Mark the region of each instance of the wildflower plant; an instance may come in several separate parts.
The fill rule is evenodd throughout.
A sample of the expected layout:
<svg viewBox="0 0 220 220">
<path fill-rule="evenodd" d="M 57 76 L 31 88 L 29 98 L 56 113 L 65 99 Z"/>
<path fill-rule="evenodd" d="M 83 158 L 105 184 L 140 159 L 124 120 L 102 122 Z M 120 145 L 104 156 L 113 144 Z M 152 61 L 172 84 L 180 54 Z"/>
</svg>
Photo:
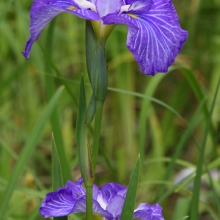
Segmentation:
<svg viewBox="0 0 220 220">
<path fill-rule="evenodd" d="M 79 110 L 76 128 L 76 140 L 81 174 L 83 178 L 74 183 L 67 181 L 65 188 L 59 188 L 57 192 L 53 192 L 48 194 L 42 204 L 39 212 L 45 217 L 67 216 L 71 213 L 82 212 L 86 212 L 87 219 L 92 219 L 92 213 L 94 212 L 99 214 L 106 219 L 131 219 L 133 217 L 144 220 L 150 219 L 157 220 L 162 220 L 162 208 L 157 204 L 152 206 L 146 203 L 139 205 L 134 211 L 135 194 L 129 194 L 124 186 L 114 183 L 107 183 L 99 189 L 94 183 L 95 174 L 99 143 L 103 107 L 107 93 L 108 81 L 107 66 L 105 56 L 105 46 L 108 37 L 116 25 L 124 24 L 128 27 L 127 42 L 127 48 L 131 51 L 141 70 L 145 74 L 154 75 L 158 72 L 167 72 L 168 68 L 174 61 L 176 57 L 182 48 L 187 38 L 187 32 L 183 30 L 180 26 L 176 12 L 171 0 L 61 0 L 34 0 L 30 12 L 30 37 L 26 44 L 25 50 L 22 54 L 27 59 L 29 58 L 32 46 L 40 36 L 43 29 L 54 17 L 63 12 L 67 12 L 86 20 L 86 59 L 87 69 L 93 93 L 87 108 L 84 81 L 81 77 L 79 104 Z M 134 195 L 131 203 L 132 209 L 128 210 L 129 206 L 125 207 L 129 213 L 130 218 L 124 218 L 123 205 L 129 195 Z M 94 130 L 93 141 L 91 146 L 87 138 L 87 134 L 93 120 L 95 121 L 94 126 Z M 135 171 L 133 175 L 137 175 L 132 183 L 137 184 L 139 171 Z M 84 181 L 85 189 L 81 186 Z"/>
<path fill-rule="evenodd" d="M 81 178 L 76 182 L 74 183 L 70 181 L 67 182 L 64 188 L 60 188 L 57 192 L 52 192 L 47 194 L 46 198 L 42 202 L 40 209 L 40 214 L 46 218 L 52 216 L 57 217 L 62 216 L 66 216 L 72 213 L 81 213 L 86 212 L 86 190 L 82 187 L 83 179 Z M 108 220 L 120 219 L 120 217 L 127 191 L 126 187 L 117 183 L 107 183 L 99 188 L 94 183 L 93 188 L 93 212 L 98 214 Z M 159 204 L 152 205 L 152 206 L 146 203 L 141 203 L 134 211 L 134 217 L 143 220 L 151 219 L 156 220 L 164 220 L 162 213 L 162 209 Z"/>
</svg>

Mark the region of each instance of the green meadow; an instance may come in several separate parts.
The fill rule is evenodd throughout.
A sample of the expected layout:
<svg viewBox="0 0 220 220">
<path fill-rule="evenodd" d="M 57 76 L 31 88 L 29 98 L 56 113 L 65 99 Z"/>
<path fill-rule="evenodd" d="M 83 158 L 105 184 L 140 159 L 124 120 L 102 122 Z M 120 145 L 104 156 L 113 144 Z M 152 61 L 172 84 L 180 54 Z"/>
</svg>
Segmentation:
<svg viewBox="0 0 220 220">
<path fill-rule="evenodd" d="M 106 47 L 106 56 L 108 68 L 108 91 L 104 106 L 99 151 L 95 179 L 95 183 L 100 186 L 108 182 L 115 182 L 128 186 L 139 153 L 141 161 L 135 208 L 139 203 L 159 203 L 163 208 L 163 215 L 166 220 L 220 220 L 220 92 L 219 88 L 220 70 L 220 0 L 173 0 L 182 28 L 188 31 L 189 37 L 186 43 L 167 73 L 159 73 L 154 76 L 142 75 L 132 53 L 126 48 L 127 26 L 117 25 L 108 40 Z M 52 134 L 65 169 L 64 179 L 75 181 L 81 176 L 79 166 L 75 134 L 78 111 L 80 77 L 84 75 L 87 103 L 92 93 L 86 68 L 85 49 L 85 21 L 68 13 L 61 13 L 44 29 L 40 38 L 33 46 L 29 60 L 25 60 L 21 53 L 29 37 L 29 13 L 32 0 L 0 0 L 0 220 L 39 220 L 44 219 L 39 213 L 39 207 L 46 194 L 52 190 Z M 69 215 L 69 220 L 85 219 L 83 214 Z M 91 128 L 90 140 L 93 133 Z"/>
</svg>

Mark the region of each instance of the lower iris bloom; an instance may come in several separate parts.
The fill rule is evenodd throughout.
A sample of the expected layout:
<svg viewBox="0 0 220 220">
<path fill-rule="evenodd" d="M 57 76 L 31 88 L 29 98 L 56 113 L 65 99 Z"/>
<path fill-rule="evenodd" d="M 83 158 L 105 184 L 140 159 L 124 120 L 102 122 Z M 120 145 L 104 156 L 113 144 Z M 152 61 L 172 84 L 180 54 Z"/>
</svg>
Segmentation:
<svg viewBox="0 0 220 220">
<path fill-rule="evenodd" d="M 171 0 L 87 0 L 34 0 L 31 8 L 30 15 L 31 22 L 30 25 L 30 38 L 27 43 L 23 54 L 26 59 L 28 59 L 32 45 L 39 37 L 43 28 L 57 15 L 63 12 L 68 12 L 84 19 L 91 20 L 94 26 L 99 25 L 97 35 L 102 38 L 106 36 L 109 29 L 110 25 L 120 24 L 124 24 L 128 26 L 127 45 L 128 49 L 132 52 L 143 73 L 153 75 L 157 72 L 167 72 L 168 68 L 174 61 L 176 57 L 182 48 L 188 36 L 187 32 L 181 29 L 176 12 Z"/>
<path fill-rule="evenodd" d="M 67 181 L 65 188 L 59 188 L 57 192 L 52 192 L 47 194 L 46 199 L 42 201 L 42 204 L 40 208 L 40 214 L 46 218 L 49 217 L 55 217 L 66 216 L 72 213 L 82 213 L 86 212 L 86 194 L 85 190 L 82 186 L 83 181 L 81 177 L 77 182 Z M 99 188 L 95 185 L 93 185 L 93 212 L 99 214 L 107 220 L 115 220 L 119 219 L 123 206 L 127 190 L 127 188 L 119 184 L 115 183 L 108 183 Z M 152 206 L 146 203 L 141 203 L 134 212 L 134 217 L 138 219 L 145 220 L 164 220 L 162 213 L 162 208 L 158 204 L 152 205 Z"/>
</svg>

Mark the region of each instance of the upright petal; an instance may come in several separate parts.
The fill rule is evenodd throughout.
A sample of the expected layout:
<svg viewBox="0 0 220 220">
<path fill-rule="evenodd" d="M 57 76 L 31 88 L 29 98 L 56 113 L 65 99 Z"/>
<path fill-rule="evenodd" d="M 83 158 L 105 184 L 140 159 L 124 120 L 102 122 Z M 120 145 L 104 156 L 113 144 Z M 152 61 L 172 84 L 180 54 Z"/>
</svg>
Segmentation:
<svg viewBox="0 0 220 220">
<path fill-rule="evenodd" d="M 119 13 L 120 9 L 122 5 L 123 0 L 96 0 L 96 5 L 97 11 L 100 16 L 101 17 L 102 17 L 108 14 L 115 13 Z"/>
<path fill-rule="evenodd" d="M 119 219 L 121 214 L 125 199 L 124 197 L 117 195 L 111 200 L 111 201 L 106 208 L 106 210 L 110 213 L 111 213 L 114 218 L 115 219 Z"/>
<path fill-rule="evenodd" d="M 107 184 L 106 184 L 101 187 L 100 188 L 99 193 L 97 199 L 97 200 L 103 209 L 106 209 L 109 204 L 110 204 L 112 200 L 115 196 L 120 194 L 122 191 L 124 196 L 126 192 L 126 187 L 123 186 L 119 184 L 115 183 L 109 183 Z"/>
<path fill-rule="evenodd" d="M 65 186 L 65 189 L 69 189 L 72 190 L 72 195 L 74 200 L 79 200 L 80 198 L 85 196 L 86 195 L 86 191 L 85 190 L 82 186 L 83 180 L 82 178 L 79 178 L 79 180 L 75 182 L 70 182 L 72 181 L 68 180 Z"/>
<path fill-rule="evenodd" d="M 95 9 L 95 7 L 91 2 L 84 0 L 35 0 L 32 5 L 30 13 L 30 20 L 31 18 L 30 27 L 30 38 L 27 42 L 26 45 L 24 53 L 23 51 L 22 53 L 26 59 L 28 59 L 32 45 L 39 37 L 44 27 L 57 15 L 63 12 L 68 12 L 85 19 L 92 20 L 99 20 L 100 18 L 97 13 L 91 10 L 90 9 L 90 8 Z"/>
<path fill-rule="evenodd" d="M 127 3 L 131 4 L 127 11 L 125 11 L 120 14 L 108 15 L 103 18 L 103 24 L 125 24 L 128 26 L 127 47 L 133 54 L 140 67 L 141 71 L 145 74 L 153 75 L 158 72 L 167 72 L 168 68 L 174 61 L 176 57 L 182 48 L 188 36 L 187 32 L 181 29 L 176 12 L 171 0 L 155 0 L 151 1 L 135 0 L 126 0 Z"/>
</svg>

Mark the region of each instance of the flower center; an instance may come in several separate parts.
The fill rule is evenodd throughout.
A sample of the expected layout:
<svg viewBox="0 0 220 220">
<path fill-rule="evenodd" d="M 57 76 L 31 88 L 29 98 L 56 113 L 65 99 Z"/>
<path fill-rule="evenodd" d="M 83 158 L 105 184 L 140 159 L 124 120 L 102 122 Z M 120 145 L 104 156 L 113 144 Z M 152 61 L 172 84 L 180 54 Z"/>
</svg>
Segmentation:
<svg viewBox="0 0 220 220">
<path fill-rule="evenodd" d="M 113 25 L 104 25 L 102 20 L 98 20 L 100 21 L 91 21 L 93 28 L 98 38 L 100 38 L 101 41 L 105 42 L 112 31 L 116 25 L 112 24 Z"/>
</svg>

